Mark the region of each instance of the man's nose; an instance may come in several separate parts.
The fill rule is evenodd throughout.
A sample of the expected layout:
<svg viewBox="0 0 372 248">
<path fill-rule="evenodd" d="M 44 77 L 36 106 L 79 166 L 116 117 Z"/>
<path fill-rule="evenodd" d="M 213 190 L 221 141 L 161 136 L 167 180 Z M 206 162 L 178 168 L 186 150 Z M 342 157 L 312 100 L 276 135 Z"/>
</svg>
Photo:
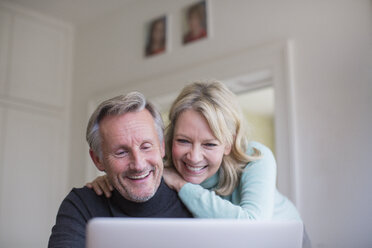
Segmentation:
<svg viewBox="0 0 372 248">
<path fill-rule="evenodd" d="M 191 149 L 188 153 L 187 155 L 187 159 L 188 159 L 193 163 L 197 163 L 201 161 L 202 161 L 203 157 L 201 149 L 202 148 L 198 145 L 193 145 Z"/>
<path fill-rule="evenodd" d="M 146 167 L 145 162 L 144 156 L 140 151 L 134 150 L 136 151 L 132 151 L 130 165 L 130 169 L 138 171 L 141 171 Z"/>
</svg>

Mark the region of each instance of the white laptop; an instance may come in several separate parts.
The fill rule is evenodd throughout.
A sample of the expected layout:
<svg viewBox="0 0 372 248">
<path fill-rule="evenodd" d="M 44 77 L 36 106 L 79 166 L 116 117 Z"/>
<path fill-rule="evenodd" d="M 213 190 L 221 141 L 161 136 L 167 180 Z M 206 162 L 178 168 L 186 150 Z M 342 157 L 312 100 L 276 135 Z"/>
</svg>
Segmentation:
<svg viewBox="0 0 372 248">
<path fill-rule="evenodd" d="M 133 248 L 225 248 L 261 247 L 290 248 L 298 248 L 302 246 L 303 224 L 299 222 L 258 221 L 222 219 L 161 219 L 139 218 L 95 218 L 88 222 L 87 229 L 87 248 L 120 248 L 124 247 Z"/>
</svg>

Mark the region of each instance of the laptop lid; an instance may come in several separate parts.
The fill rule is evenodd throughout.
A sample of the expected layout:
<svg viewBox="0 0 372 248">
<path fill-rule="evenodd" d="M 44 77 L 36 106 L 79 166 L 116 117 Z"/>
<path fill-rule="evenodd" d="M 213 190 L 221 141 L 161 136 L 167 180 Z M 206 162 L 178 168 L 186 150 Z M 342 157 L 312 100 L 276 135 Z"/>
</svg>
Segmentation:
<svg viewBox="0 0 372 248">
<path fill-rule="evenodd" d="M 222 219 L 160 219 L 138 218 L 95 218 L 88 222 L 87 229 L 87 248 L 117 248 L 121 247 L 150 248 L 208 248 L 206 247 L 220 248 L 267 247 L 275 247 L 298 248 L 302 246 L 303 225 L 301 222 L 257 221 Z"/>
</svg>

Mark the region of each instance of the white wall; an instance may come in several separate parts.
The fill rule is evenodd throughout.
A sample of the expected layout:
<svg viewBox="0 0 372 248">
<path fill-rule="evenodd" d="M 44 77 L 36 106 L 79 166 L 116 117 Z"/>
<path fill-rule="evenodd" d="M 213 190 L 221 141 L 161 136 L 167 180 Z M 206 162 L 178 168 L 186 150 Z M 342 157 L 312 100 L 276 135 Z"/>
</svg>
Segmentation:
<svg viewBox="0 0 372 248">
<path fill-rule="evenodd" d="M 134 2 L 126 8 L 77 29 L 74 79 L 71 154 L 71 185 L 78 186 L 84 184 L 84 166 L 87 152 L 84 140 L 88 100 L 102 92 L 127 84 L 129 88 L 135 88 L 134 82 L 146 81 L 152 77 L 158 77 L 205 60 L 242 49 L 289 38 L 293 40 L 294 117 L 296 141 L 296 155 L 299 169 L 298 176 L 300 197 L 298 206 L 315 247 L 371 247 L 372 215 L 370 209 L 372 205 L 372 194 L 368 191 L 372 186 L 369 179 L 372 169 L 368 158 L 372 147 L 372 113 L 369 108 L 372 104 L 372 16 L 371 1 L 364 0 L 312 1 L 247 1 L 243 0 L 229 1 L 218 0 L 210 1 L 211 24 L 213 35 L 209 39 L 186 46 L 181 46 L 180 19 L 181 9 L 191 1 L 178 1 L 164 0 L 153 2 L 143 0 Z M 170 15 L 172 47 L 170 52 L 150 59 L 143 59 L 143 26 L 148 20 L 164 13 Z"/>
<path fill-rule="evenodd" d="M 72 55 L 72 28 L 57 21 L 18 7 L 0 2 L 0 179 L 0 247 L 46 247 L 51 230 L 60 203 L 67 192 L 67 180 L 69 156 L 68 144 L 70 115 L 70 94 Z"/>
</svg>

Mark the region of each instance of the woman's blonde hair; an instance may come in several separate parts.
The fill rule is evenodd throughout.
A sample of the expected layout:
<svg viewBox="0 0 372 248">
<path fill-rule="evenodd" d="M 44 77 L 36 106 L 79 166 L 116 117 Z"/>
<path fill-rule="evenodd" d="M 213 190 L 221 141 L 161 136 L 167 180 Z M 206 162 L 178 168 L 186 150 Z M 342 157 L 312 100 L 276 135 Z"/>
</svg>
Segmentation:
<svg viewBox="0 0 372 248">
<path fill-rule="evenodd" d="M 231 92 L 225 85 L 219 82 L 214 81 L 212 82 L 197 82 L 187 85 L 182 91 L 172 105 L 169 114 L 169 124 L 166 129 L 165 133 L 166 151 L 167 157 L 165 163 L 166 166 L 173 166 L 172 145 L 175 125 L 178 118 L 182 112 L 188 109 L 192 109 L 205 117 L 215 137 L 222 143 L 231 147 L 231 151 L 229 155 L 224 155 L 220 169 L 219 182 L 215 190 L 218 195 L 230 195 L 239 182 L 240 176 L 243 169 L 247 163 L 258 159 L 260 152 L 255 149 L 252 156 L 246 154 L 248 142 L 246 128 L 241 110 L 236 100 L 236 95 Z"/>
</svg>

